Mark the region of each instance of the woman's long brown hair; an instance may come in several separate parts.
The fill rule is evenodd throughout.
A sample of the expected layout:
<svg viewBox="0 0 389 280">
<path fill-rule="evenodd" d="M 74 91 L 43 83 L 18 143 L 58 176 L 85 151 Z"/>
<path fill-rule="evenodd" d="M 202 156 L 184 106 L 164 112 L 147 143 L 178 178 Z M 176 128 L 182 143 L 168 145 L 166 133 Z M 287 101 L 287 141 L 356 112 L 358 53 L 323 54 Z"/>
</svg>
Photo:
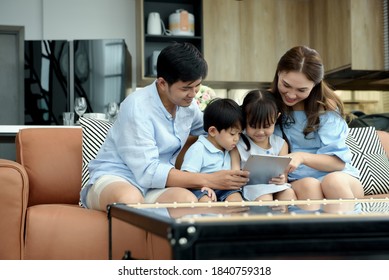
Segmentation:
<svg viewBox="0 0 389 280">
<path fill-rule="evenodd" d="M 307 124 L 303 132 L 306 137 L 309 133 L 319 129 L 320 121 L 319 116 L 325 111 L 336 111 L 344 118 L 344 105 L 340 99 L 324 80 L 324 69 L 321 57 L 316 50 L 310 48 L 305 46 L 296 46 L 285 53 L 278 62 L 277 69 L 271 86 L 271 90 L 276 96 L 278 100 L 281 100 L 281 95 L 278 89 L 279 72 L 302 72 L 310 81 L 314 82 L 314 86 L 309 95 L 304 101 L 304 108 L 307 118 Z M 281 102 L 280 109 L 283 117 L 279 118 L 282 126 L 294 121 L 291 115 L 292 107 L 288 106 Z"/>
</svg>

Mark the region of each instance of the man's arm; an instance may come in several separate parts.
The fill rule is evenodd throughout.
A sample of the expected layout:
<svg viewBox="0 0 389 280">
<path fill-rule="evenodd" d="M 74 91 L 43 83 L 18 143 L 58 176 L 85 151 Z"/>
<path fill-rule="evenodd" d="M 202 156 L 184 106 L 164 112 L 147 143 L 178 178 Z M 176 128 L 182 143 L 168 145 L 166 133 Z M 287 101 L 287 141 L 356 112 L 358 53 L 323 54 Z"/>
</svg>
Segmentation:
<svg viewBox="0 0 389 280">
<path fill-rule="evenodd" d="M 227 190 L 238 189 L 247 184 L 249 175 L 249 171 L 233 170 L 222 170 L 211 174 L 187 172 L 172 168 L 168 175 L 167 183 L 167 187 L 176 187 L 191 188 L 195 188 L 199 189 L 203 187 L 208 187 L 214 189 L 222 189 Z"/>
</svg>

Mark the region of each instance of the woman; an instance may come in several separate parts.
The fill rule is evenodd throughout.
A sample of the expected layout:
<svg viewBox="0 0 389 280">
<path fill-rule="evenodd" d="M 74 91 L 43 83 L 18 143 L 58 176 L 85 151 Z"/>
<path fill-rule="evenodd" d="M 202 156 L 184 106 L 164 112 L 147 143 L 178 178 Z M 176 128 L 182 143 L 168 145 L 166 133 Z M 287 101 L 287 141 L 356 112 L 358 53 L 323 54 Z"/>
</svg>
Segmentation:
<svg viewBox="0 0 389 280">
<path fill-rule="evenodd" d="M 316 199 L 361 198 L 365 195 L 359 178 L 359 171 L 351 165 L 351 153 L 345 142 L 348 132 L 348 126 L 344 119 L 343 104 L 337 95 L 329 87 L 324 80 L 324 69 L 320 55 L 316 51 L 305 46 L 297 46 L 286 52 L 281 58 L 278 64 L 274 79 L 272 83 L 271 90 L 278 100 L 282 116 L 279 118 L 275 133 L 283 137 L 288 142 L 292 159 L 288 169 L 288 178 L 299 199 Z"/>
</svg>

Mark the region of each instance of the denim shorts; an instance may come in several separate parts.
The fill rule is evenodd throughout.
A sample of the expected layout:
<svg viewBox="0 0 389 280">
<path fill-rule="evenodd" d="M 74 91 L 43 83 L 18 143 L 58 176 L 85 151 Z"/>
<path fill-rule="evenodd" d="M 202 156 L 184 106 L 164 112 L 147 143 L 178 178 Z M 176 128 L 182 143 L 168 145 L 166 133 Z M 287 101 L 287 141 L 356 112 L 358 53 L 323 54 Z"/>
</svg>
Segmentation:
<svg viewBox="0 0 389 280">
<path fill-rule="evenodd" d="M 225 201 L 228 196 L 232 194 L 237 192 L 241 193 L 241 190 L 214 190 L 216 194 L 217 198 L 217 201 Z M 208 193 L 207 191 L 201 192 L 201 190 L 197 190 L 196 188 L 195 190 L 191 189 L 192 193 L 199 199 L 205 195 L 208 195 Z"/>
</svg>

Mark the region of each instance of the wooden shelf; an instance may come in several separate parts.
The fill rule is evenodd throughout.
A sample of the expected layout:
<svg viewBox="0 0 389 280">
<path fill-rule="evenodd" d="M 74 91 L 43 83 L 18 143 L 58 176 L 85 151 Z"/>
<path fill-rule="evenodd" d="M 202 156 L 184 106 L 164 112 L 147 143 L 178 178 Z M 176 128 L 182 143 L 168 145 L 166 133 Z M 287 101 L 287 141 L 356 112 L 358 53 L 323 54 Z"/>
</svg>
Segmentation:
<svg viewBox="0 0 389 280">
<path fill-rule="evenodd" d="M 376 100 L 353 100 L 355 101 L 351 100 L 350 100 L 343 101 L 344 104 L 351 105 L 369 104 L 375 104 L 379 102 Z"/>
</svg>

